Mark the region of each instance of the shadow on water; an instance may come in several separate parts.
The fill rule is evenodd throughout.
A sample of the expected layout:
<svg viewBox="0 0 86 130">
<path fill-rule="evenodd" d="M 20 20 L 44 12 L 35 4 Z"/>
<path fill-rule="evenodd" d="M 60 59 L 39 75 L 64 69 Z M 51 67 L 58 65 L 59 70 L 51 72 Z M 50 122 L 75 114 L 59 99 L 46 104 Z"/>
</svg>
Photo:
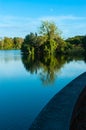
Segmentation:
<svg viewBox="0 0 86 130">
<path fill-rule="evenodd" d="M 34 74 L 34 73 L 39 75 L 40 80 L 42 81 L 43 85 L 46 85 L 53 84 L 56 78 L 61 73 L 61 69 L 65 64 L 70 62 L 74 60 L 76 61 L 80 60 L 84 60 L 86 58 L 82 56 L 76 57 L 72 56 L 68 57 L 69 56 L 64 56 L 58 55 L 57 57 L 53 56 L 37 57 L 37 56 L 35 57 L 26 55 L 22 55 L 22 63 L 23 63 L 25 68 L 29 73 Z"/>
</svg>

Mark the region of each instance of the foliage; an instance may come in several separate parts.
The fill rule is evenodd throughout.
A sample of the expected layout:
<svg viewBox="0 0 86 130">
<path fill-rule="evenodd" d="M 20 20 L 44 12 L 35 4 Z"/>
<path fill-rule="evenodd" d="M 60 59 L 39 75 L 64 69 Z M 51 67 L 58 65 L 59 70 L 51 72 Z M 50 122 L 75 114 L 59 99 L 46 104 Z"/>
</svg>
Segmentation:
<svg viewBox="0 0 86 130">
<path fill-rule="evenodd" d="M 48 39 L 46 40 L 56 39 L 59 35 L 60 37 L 60 33 L 61 33 L 57 27 L 54 22 L 44 21 L 43 20 L 39 29 L 39 34 L 41 34 L 41 35 L 46 37 Z"/>
<path fill-rule="evenodd" d="M 66 42 L 71 45 L 71 50 L 69 51 L 75 54 L 75 53 L 78 54 L 76 53 L 81 54 L 83 53 L 84 54 L 86 50 L 86 36 L 77 36 L 70 38 L 66 39 Z"/>
<path fill-rule="evenodd" d="M 71 54 L 69 55 L 85 54 L 86 56 L 86 35 L 84 36 L 77 36 L 69 38 L 65 40 L 62 38 L 61 37 L 61 32 L 55 24 L 54 22 L 44 21 L 42 21 L 41 26 L 39 28 L 39 34 L 35 33 L 31 33 L 27 35 L 24 39 L 22 38 L 17 37 L 11 38 L 5 37 L 2 39 L 0 39 L 0 49 L 3 50 L 17 49 L 21 49 L 21 51 L 23 54 L 27 54 L 32 56 L 33 58 L 35 55 L 39 57 L 40 55 L 43 59 L 43 57 L 48 55 L 49 56 L 61 54 Z"/>
<path fill-rule="evenodd" d="M 21 49 L 21 46 L 23 42 L 23 38 L 16 37 L 12 38 L 4 37 L 5 38 L 1 39 L 0 44 L 0 49 L 2 50 L 6 50 L 17 49 Z"/>
<path fill-rule="evenodd" d="M 34 34 L 35 33 L 31 33 L 29 34 L 25 37 L 21 50 L 23 50 L 21 51 L 31 55 L 32 53 L 34 56 L 34 49 L 36 46 L 37 38 L 37 34 L 36 33 Z"/>
<path fill-rule="evenodd" d="M 17 49 L 21 49 L 21 46 L 23 42 L 23 38 L 15 37 L 13 39 L 13 48 Z"/>
<path fill-rule="evenodd" d="M 78 45 L 85 48 L 86 44 L 86 36 L 77 36 L 70 38 L 66 39 L 66 42 L 68 42 L 73 45 L 78 46 Z"/>
<path fill-rule="evenodd" d="M 55 55 L 57 50 L 59 49 L 57 48 L 61 48 L 60 50 L 61 52 L 62 50 L 61 45 L 63 48 L 66 42 L 61 38 L 59 29 L 57 27 L 53 22 L 43 21 L 39 29 L 39 35 L 36 34 L 38 33 L 32 34 L 34 33 L 31 33 L 26 36 L 22 45 L 21 51 L 25 54 L 34 55 Z"/>
</svg>

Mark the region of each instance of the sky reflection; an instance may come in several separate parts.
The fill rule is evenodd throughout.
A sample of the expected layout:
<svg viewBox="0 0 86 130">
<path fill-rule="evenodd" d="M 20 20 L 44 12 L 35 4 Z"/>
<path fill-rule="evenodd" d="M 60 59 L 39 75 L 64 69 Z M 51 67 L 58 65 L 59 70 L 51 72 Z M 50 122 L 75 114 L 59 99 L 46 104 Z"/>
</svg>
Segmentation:
<svg viewBox="0 0 86 130">
<path fill-rule="evenodd" d="M 43 83 L 40 77 L 40 73 L 43 73 L 43 67 L 42 70 L 39 66 L 38 71 L 38 73 L 32 73 L 27 70 L 26 69 L 23 62 L 22 61 L 21 57 L 20 52 L 16 51 L 5 51 L 3 54 L 3 51 L 0 51 L 0 130 L 19 130 L 19 129 L 23 130 L 27 130 L 35 118 L 41 110 L 56 93 L 60 91 L 63 87 L 80 74 L 86 71 L 86 65 L 84 61 L 82 60 L 73 61 L 67 62 L 60 62 L 60 63 L 64 63 L 60 68 L 59 63 L 59 62 L 55 62 L 58 63 L 59 70 L 54 73 L 56 73 L 54 82 L 49 84 L 43 84 Z M 10 59 L 9 61 L 5 60 L 4 55 L 5 57 Z M 18 57 L 16 61 L 15 58 L 15 57 Z M 45 66 L 44 66 L 45 68 L 47 67 Z M 9 57 L 11 56 L 12 58 Z M 52 71 L 52 66 L 51 69 Z"/>
</svg>

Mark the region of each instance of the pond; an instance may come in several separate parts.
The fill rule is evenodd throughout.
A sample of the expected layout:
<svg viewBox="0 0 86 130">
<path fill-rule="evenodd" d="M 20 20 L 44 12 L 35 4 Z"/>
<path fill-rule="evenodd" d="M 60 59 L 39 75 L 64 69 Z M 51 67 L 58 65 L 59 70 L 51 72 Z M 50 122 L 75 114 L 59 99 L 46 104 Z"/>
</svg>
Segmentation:
<svg viewBox="0 0 86 130">
<path fill-rule="evenodd" d="M 38 114 L 42 109 L 56 93 L 57 93 L 67 84 L 76 77 L 82 73 L 86 71 L 86 67 L 85 58 L 82 57 L 76 58 L 59 57 L 55 58 L 54 57 L 42 59 L 39 62 L 39 59 L 30 58 L 28 57 L 22 56 L 19 50 L 14 50 L 8 51 L 10 50 L 6 51 L 0 51 L 0 130 L 28 130 L 30 126 Z"/>
</svg>

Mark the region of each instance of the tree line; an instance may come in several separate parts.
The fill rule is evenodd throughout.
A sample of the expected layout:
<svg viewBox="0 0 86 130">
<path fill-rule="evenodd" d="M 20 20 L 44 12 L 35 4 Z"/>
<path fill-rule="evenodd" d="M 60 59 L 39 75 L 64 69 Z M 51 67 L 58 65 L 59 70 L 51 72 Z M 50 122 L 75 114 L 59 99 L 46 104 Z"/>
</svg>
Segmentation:
<svg viewBox="0 0 86 130">
<path fill-rule="evenodd" d="M 69 38 L 65 40 L 66 42 L 66 43 L 70 44 L 71 47 L 68 51 L 68 53 L 72 53 L 74 56 L 74 54 L 78 54 L 78 55 L 82 54 L 86 55 L 86 35 L 82 36 L 76 36 Z"/>
<path fill-rule="evenodd" d="M 86 35 L 84 36 L 77 36 L 70 38 L 69 38 L 65 40 L 61 37 L 61 31 L 59 31 L 58 27 L 53 22 L 43 21 L 40 27 L 39 26 L 39 31 L 38 35 L 37 33 L 31 33 L 26 36 L 22 45 L 21 50 L 24 53 L 22 54 L 26 54 L 34 56 L 37 55 L 35 56 L 39 56 L 54 55 L 63 54 L 78 55 L 85 54 L 86 50 Z"/>
<path fill-rule="evenodd" d="M 17 37 L 12 38 L 6 37 L 4 37 L 4 38 L 0 40 L 0 49 L 2 50 L 6 50 L 17 49 L 21 49 L 22 44 L 24 40 L 23 38 Z"/>
<path fill-rule="evenodd" d="M 61 34 L 59 30 L 55 24 L 53 22 L 43 21 L 40 27 L 39 26 L 39 31 L 38 35 L 37 33 L 31 33 L 26 36 L 22 45 L 21 50 L 24 54 L 35 55 L 55 55 L 57 53 L 65 52 L 66 48 L 67 50 L 67 44 L 69 43 L 67 43 L 61 38 Z"/>
<path fill-rule="evenodd" d="M 65 40 L 61 37 L 61 32 L 55 24 L 55 23 L 47 21 L 42 21 L 41 26 L 40 25 L 38 33 L 32 33 L 32 32 L 27 35 L 24 39 L 22 38 L 16 37 L 12 38 L 4 37 L 4 39 L 0 40 L 0 49 L 4 50 L 11 49 L 21 49 L 21 51 L 24 55 L 25 54 L 32 56 L 41 56 L 45 55 L 44 56 L 48 55 L 51 56 L 49 55 L 66 54 L 70 54 L 74 55 L 79 54 L 84 54 L 86 51 L 86 35 L 84 36 L 77 36 L 70 38 L 69 38 Z"/>
</svg>

